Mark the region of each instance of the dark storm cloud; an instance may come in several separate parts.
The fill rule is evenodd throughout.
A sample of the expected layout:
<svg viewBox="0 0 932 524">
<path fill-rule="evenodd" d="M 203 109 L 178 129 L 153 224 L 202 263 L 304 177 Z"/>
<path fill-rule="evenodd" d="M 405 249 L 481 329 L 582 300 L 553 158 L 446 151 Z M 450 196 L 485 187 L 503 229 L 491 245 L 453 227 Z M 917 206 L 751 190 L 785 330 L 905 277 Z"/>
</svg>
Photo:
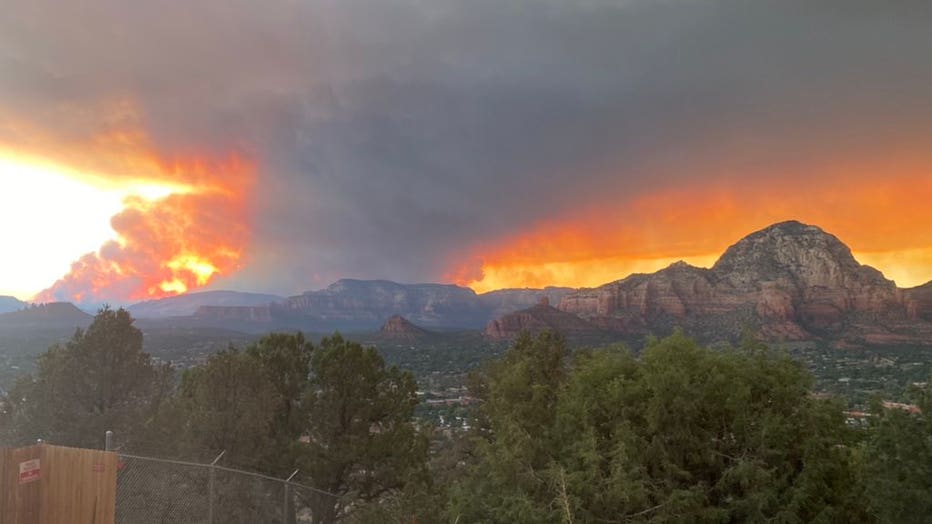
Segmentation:
<svg viewBox="0 0 932 524">
<path fill-rule="evenodd" d="M 71 6 L 52 1 L 14 0 L 0 19 L 0 109 L 66 134 L 89 133 L 97 117 L 80 109 L 116 97 L 130 97 L 142 107 L 149 130 L 163 149 L 243 147 L 260 160 L 256 231 L 250 266 L 230 284 L 288 292 L 323 285 L 340 276 L 381 277 L 410 281 L 438 279 L 466 246 L 521 230 L 537 220 L 627 198 L 714 172 L 724 179 L 748 176 L 747 167 L 884 142 L 931 127 L 932 70 L 927 55 L 932 46 L 932 11 L 920 2 L 517 1 L 382 0 L 250 2 L 133 2 L 94 0 Z M 717 171 L 715 160 L 739 142 L 742 148 Z M 16 142 L 16 129 L 0 125 L 0 140 Z"/>
</svg>

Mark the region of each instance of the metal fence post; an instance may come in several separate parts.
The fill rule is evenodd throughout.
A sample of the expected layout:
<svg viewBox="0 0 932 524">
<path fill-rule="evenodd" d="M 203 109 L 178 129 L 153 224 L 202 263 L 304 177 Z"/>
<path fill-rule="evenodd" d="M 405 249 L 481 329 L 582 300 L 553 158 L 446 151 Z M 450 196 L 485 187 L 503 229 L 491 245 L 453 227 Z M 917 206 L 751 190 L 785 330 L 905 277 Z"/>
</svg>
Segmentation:
<svg viewBox="0 0 932 524">
<path fill-rule="evenodd" d="M 225 449 L 212 461 L 209 467 L 208 496 L 208 524 L 213 524 L 214 520 L 213 515 L 215 485 L 215 467 L 218 461 L 222 458 L 225 453 Z"/>
<path fill-rule="evenodd" d="M 283 517 L 283 524 L 292 524 L 289 510 L 291 505 L 290 488 L 290 481 L 298 474 L 299 470 L 295 470 L 284 482 L 284 494 Z"/>
<path fill-rule="evenodd" d="M 113 440 L 114 432 L 108 429 L 105 434 L 105 451 L 113 451 Z"/>
</svg>

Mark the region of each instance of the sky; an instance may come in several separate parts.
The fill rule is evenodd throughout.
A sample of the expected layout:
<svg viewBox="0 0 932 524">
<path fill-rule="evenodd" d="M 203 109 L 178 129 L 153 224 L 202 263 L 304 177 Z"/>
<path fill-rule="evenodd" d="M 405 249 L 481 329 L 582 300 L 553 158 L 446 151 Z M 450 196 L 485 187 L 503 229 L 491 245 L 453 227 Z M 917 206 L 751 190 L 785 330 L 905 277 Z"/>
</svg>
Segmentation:
<svg viewBox="0 0 932 524">
<path fill-rule="evenodd" d="M 705 267 L 740 237 L 775 222 L 794 219 L 818 225 L 847 243 L 860 261 L 876 266 L 903 287 L 932 281 L 932 30 L 932 10 L 922 1 L 500 0 L 167 0 L 163 2 L 7 0 L 0 24 L 0 292 L 28 300 L 126 303 L 199 289 L 232 289 L 291 294 L 324 287 L 338 278 L 377 278 L 408 282 L 451 282 L 482 291 L 505 287 L 594 286 L 683 260 Z"/>
</svg>

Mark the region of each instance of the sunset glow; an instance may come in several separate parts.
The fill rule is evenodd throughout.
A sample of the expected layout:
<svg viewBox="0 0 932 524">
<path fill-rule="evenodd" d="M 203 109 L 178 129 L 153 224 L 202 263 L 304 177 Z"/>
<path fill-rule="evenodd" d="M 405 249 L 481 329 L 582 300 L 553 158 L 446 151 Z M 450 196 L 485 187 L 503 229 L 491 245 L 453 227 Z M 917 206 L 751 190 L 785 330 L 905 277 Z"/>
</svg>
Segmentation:
<svg viewBox="0 0 932 524">
<path fill-rule="evenodd" d="M 656 271 L 680 259 L 699 267 L 710 267 L 727 247 L 751 232 L 777 222 L 793 219 L 817 225 L 849 244 L 857 260 L 877 268 L 901 287 L 912 287 L 932 280 L 932 215 L 926 210 L 932 199 L 932 179 L 908 171 L 899 176 L 876 180 L 841 175 L 806 184 L 804 191 L 794 187 L 757 187 L 752 184 L 735 184 L 727 188 L 707 185 L 645 195 L 608 208 L 597 206 L 575 216 L 545 222 L 520 235 L 476 248 L 464 257 L 468 262 L 449 272 L 448 279 L 482 292 L 503 288 L 539 287 L 544 285 L 591 287 L 623 278 L 632 273 Z"/>
<path fill-rule="evenodd" d="M 45 0 L 17 0 L 0 20 L 0 215 L 6 228 L 0 291 L 28 300 L 124 304 L 194 291 L 227 289 L 293 296 L 344 279 L 453 283 L 484 291 L 507 287 L 596 286 L 681 261 L 708 267 L 734 242 L 773 223 L 796 219 L 835 234 L 856 256 L 905 288 L 932 280 L 932 103 L 931 31 L 920 5 L 893 6 L 762 3 L 737 8 L 729 2 L 560 2 L 542 9 L 499 3 L 442 2 L 427 9 L 418 2 L 290 2 L 277 7 L 209 2 L 190 10 L 143 2 L 91 3 L 68 7 Z"/>
</svg>

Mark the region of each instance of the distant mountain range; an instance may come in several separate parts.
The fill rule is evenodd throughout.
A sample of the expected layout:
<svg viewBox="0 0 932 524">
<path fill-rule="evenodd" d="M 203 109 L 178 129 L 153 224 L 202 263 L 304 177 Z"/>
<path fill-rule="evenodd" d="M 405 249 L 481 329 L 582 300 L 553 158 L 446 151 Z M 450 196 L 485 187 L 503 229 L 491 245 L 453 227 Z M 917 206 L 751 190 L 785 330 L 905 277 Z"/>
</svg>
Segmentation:
<svg viewBox="0 0 932 524">
<path fill-rule="evenodd" d="M 293 319 L 310 318 L 326 322 L 344 329 L 370 329 L 378 326 L 391 316 L 399 315 L 420 326 L 442 329 L 447 328 L 482 328 L 491 320 L 503 314 L 519 310 L 535 304 L 543 297 L 559 298 L 574 290 L 567 288 L 526 289 L 505 289 L 479 295 L 469 288 L 444 284 L 403 284 L 379 280 L 372 281 L 343 279 L 320 291 L 310 291 L 298 296 L 290 297 L 283 302 L 272 306 L 273 317 L 285 317 Z"/>
<path fill-rule="evenodd" d="M 0 314 L 5 313 L 16 311 L 24 308 L 27 304 L 19 300 L 14 297 L 8 296 L 0 296 Z"/>
<path fill-rule="evenodd" d="M 276 329 L 298 329 L 308 331 L 375 331 L 382 327 L 382 335 L 416 339 L 425 328 L 435 331 L 481 329 L 492 339 L 509 339 L 521 330 L 553 329 L 577 336 L 597 335 L 633 340 L 649 334 L 663 335 L 678 327 L 705 341 L 734 340 L 749 329 L 767 341 L 793 341 L 828 340 L 838 346 L 855 345 L 932 344 L 932 283 L 912 289 L 901 289 L 875 269 L 858 263 L 841 240 L 817 227 L 793 221 L 776 224 L 748 236 L 729 247 L 712 268 L 699 268 L 680 262 L 651 274 L 635 274 L 596 288 L 508 289 L 479 294 L 468 288 L 443 284 L 404 284 L 381 280 L 340 280 L 326 288 L 289 297 L 230 291 L 200 292 L 135 304 L 128 307 L 142 328 L 220 328 L 255 334 Z M 90 316 L 71 305 L 50 304 L 40 309 L 29 308 L 11 297 L 0 297 L 0 312 L 14 310 L 0 315 L 0 326 L 26 322 L 86 323 Z"/>
<path fill-rule="evenodd" d="M 244 307 L 265 306 L 273 302 L 282 301 L 283 297 L 267 294 L 249 293 L 223 290 L 225 291 L 218 291 L 194 292 L 162 299 L 145 301 L 131 305 L 126 308 L 135 318 L 159 318 L 189 316 L 196 314 L 199 308 L 203 306 L 238 307 Z"/>
<path fill-rule="evenodd" d="M 225 291 L 194 293 L 134 304 L 127 308 L 138 320 L 139 326 L 207 326 L 253 332 L 263 332 L 272 329 L 297 329 L 321 332 L 378 330 L 390 317 L 398 316 L 417 325 L 440 330 L 481 329 L 493 318 L 534 305 L 544 296 L 557 301 L 574 289 L 562 288 L 500 290 L 480 295 L 468 288 L 445 284 L 402 284 L 390 281 L 342 279 L 323 289 L 286 297 Z"/>
<path fill-rule="evenodd" d="M 53 328 L 63 328 L 84 327 L 92 321 L 93 317 L 70 303 L 61 302 L 36 305 L 26 305 L 20 310 L 0 314 L 0 327 L 7 327 L 26 328 L 30 327 Z"/>
</svg>

